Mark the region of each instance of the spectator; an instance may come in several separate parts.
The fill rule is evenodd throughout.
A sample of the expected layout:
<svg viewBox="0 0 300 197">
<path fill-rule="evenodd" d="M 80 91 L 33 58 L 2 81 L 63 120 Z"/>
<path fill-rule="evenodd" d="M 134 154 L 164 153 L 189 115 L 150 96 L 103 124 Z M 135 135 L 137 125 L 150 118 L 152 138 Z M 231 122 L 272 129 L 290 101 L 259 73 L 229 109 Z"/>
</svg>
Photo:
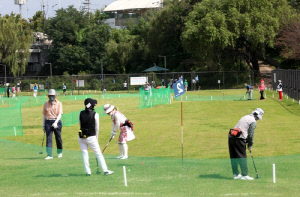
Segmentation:
<svg viewBox="0 0 300 197">
<path fill-rule="evenodd" d="M 279 83 L 277 87 L 277 90 L 279 94 L 279 99 L 282 100 L 282 96 L 283 86 L 281 82 L 281 80 L 278 80 Z"/>
<path fill-rule="evenodd" d="M 265 99 L 263 93 L 264 95 L 265 84 L 264 86 L 264 81 L 262 78 L 258 87 L 259 91 L 261 96 L 260 95 L 260 100 L 264 100 Z"/>
</svg>

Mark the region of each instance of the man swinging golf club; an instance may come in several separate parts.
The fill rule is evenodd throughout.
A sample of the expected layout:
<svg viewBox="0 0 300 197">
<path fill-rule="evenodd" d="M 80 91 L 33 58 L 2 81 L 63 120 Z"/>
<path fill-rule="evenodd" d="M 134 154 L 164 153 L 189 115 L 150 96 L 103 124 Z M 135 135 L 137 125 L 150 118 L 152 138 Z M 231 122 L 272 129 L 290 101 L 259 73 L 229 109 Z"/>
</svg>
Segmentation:
<svg viewBox="0 0 300 197">
<path fill-rule="evenodd" d="M 56 93 L 54 89 L 50 89 L 48 93 L 48 95 L 49 101 L 48 101 L 44 103 L 43 112 L 43 129 L 45 133 L 46 131 L 46 145 L 47 155 L 46 160 L 53 159 L 52 152 L 52 139 L 53 133 L 54 131 L 56 141 L 58 158 L 61 158 L 62 156 L 63 142 L 62 144 L 61 131 L 62 127 L 61 116 L 63 113 L 62 104 L 61 102 L 56 100 Z"/>
<path fill-rule="evenodd" d="M 263 117 L 264 112 L 261 108 L 257 108 L 249 115 L 247 115 L 242 117 L 234 128 L 235 129 L 230 129 L 228 137 L 229 153 L 230 153 L 231 165 L 233 173 L 234 179 L 251 180 L 255 179 L 249 176 L 248 175 L 247 159 L 246 148 L 246 144 L 250 152 L 252 149 L 254 135 L 254 131 L 256 127 L 257 121 L 258 120 L 262 120 L 262 115 Z M 240 166 L 242 174 L 240 174 L 238 169 L 238 165 Z"/>
</svg>

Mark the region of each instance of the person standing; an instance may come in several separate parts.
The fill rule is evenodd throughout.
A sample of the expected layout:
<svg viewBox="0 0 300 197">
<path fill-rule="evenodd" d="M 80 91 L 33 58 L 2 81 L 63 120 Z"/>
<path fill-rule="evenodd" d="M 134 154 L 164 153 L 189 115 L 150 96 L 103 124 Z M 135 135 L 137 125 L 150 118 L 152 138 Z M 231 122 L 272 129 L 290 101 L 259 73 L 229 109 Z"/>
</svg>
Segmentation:
<svg viewBox="0 0 300 197">
<path fill-rule="evenodd" d="M 264 81 L 262 78 L 258 87 L 259 91 L 261 96 L 260 95 L 260 100 L 264 100 L 265 99 L 263 95 L 264 94 L 265 84 L 264 86 Z"/>
<path fill-rule="evenodd" d="M 53 132 L 54 132 L 57 148 L 58 159 L 62 157 L 63 144 L 62 140 L 61 135 L 62 126 L 61 117 L 63 113 L 62 103 L 60 101 L 56 100 L 56 93 L 54 89 L 50 89 L 48 93 L 48 95 L 49 101 L 44 102 L 43 111 L 43 129 L 45 133 L 46 131 L 46 145 L 47 155 L 46 160 L 53 159 L 52 152 L 52 140 Z"/>
<path fill-rule="evenodd" d="M 7 96 L 9 99 L 10 93 L 10 85 L 8 85 L 7 90 Z"/>
<path fill-rule="evenodd" d="M 103 108 L 106 114 L 107 114 L 111 116 L 112 124 L 111 138 L 115 138 L 114 137 L 119 129 L 120 129 L 120 133 L 118 141 L 119 149 L 119 154 L 118 159 L 128 159 L 128 148 L 127 141 L 132 141 L 135 137 L 133 133 L 133 129 L 132 125 L 133 125 L 124 115 L 115 108 L 115 106 L 109 104 L 105 104 Z"/>
<path fill-rule="evenodd" d="M 248 175 L 247 158 L 246 149 L 246 145 L 249 151 L 253 150 L 252 149 L 253 144 L 254 132 L 255 129 L 257 124 L 257 120 L 262 120 L 262 115 L 263 117 L 264 112 L 261 108 L 257 108 L 249 115 L 247 115 L 242 117 L 234 128 L 235 129 L 230 129 L 230 131 L 228 137 L 228 143 L 232 170 L 234 179 L 250 180 L 254 179 Z M 241 174 L 239 173 L 238 166 L 240 166 L 241 170 Z"/>
<path fill-rule="evenodd" d="M 64 82 L 63 87 L 63 94 L 66 95 L 66 84 Z"/>
<path fill-rule="evenodd" d="M 15 85 L 13 85 L 12 90 L 12 94 L 13 92 L 12 98 L 16 97 L 16 92 Z"/>
<path fill-rule="evenodd" d="M 127 90 L 127 83 L 126 80 L 123 84 L 124 90 Z"/>
<path fill-rule="evenodd" d="M 38 88 L 36 83 L 35 82 L 33 89 L 33 93 L 34 91 L 33 95 L 36 99 L 37 93 Z"/>
<path fill-rule="evenodd" d="M 279 81 L 278 79 L 278 83 L 279 83 L 277 87 L 277 90 L 279 94 L 279 99 L 282 100 L 282 96 L 283 86 L 280 79 Z"/>
<path fill-rule="evenodd" d="M 246 95 L 248 92 L 249 96 L 248 94 L 248 100 L 252 100 L 252 95 L 253 89 L 251 85 L 244 83 L 246 84 L 244 84 L 247 90 Z"/>
<path fill-rule="evenodd" d="M 98 161 L 99 162 L 103 172 L 104 172 L 104 175 L 110 175 L 114 173 L 113 171 L 108 170 L 105 160 L 100 149 L 99 142 L 98 144 L 99 128 L 99 114 L 94 111 L 94 107 L 97 103 L 97 101 L 90 98 L 88 98 L 84 101 L 85 109 L 86 110 L 81 111 L 79 115 L 79 123 L 81 132 L 79 132 L 79 136 L 78 141 L 81 149 L 83 160 L 84 169 L 87 176 L 91 176 L 91 170 L 89 164 L 89 159 L 88 146 L 92 149 L 95 154 Z"/>
<path fill-rule="evenodd" d="M 184 85 L 185 89 L 185 92 L 187 92 L 188 84 L 187 80 L 185 79 Z"/>
</svg>

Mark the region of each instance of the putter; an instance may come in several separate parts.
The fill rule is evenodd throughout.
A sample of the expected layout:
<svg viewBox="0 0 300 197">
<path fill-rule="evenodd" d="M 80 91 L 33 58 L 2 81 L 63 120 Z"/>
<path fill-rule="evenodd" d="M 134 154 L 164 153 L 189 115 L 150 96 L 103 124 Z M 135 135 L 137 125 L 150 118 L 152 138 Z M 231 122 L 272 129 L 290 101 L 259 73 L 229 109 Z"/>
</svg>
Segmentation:
<svg viewBox="0 0 300 197">
<path fill-rule="evenodd" d="M 100 174 L 102 172 L 99 171 L 99 167 L 97 158 L 96 156 L 97 169 L 96 174 Z"/>
<path fill-rule="evenodd" d="M 103 153 L 109 144 L 110 142 L 113 138 L 112 136 L 109 141 L 106 145 L 102 152 Z"/>
<path fill-rule="evenodd" d="M 255 170 L 257 177 L 256 175 L 256 179 L 260 179 L 259 175 L 258 175 L 256 167 L 254 161 L 251 149 L 250 152 L 252 159 Z"/>
<path fill-rule="evenodd" d="M 39 154 L 43 154 L 43 145 L 46 132 L 44 132 L 42 143 L 42 148 L 40 152 L 39 153 Z"/>
</svg>

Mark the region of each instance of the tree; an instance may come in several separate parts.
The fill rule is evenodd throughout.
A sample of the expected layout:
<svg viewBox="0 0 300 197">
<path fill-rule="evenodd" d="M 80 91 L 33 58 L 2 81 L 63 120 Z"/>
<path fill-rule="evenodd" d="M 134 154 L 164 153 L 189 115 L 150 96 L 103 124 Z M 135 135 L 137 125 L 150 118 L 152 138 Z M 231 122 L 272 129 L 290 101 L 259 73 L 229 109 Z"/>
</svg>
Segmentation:
<svg viewBox="0 0 300 197">
<path fill-rule="evenodd" d="M 213 1 L 209 0 L 205 0 L 194 6 L 194 10 L 190 13 L 185 24 L 186 28 L 181 37 L 185 49 L 190 53 L 208 62 L 213 62 L 221 64 L 222 56 L 224 51 L 231 51 L 231 56 L 241 57 L 249 66 L 252 70 L 259 70 L 257 51 L 264 51 L 265 46 L 274 47 L 274 41 L 280 27 L 288 17 L 294 17 L 293 12 L 288 4 L 286 0 L 231 0 L 225 1 L 219 0 Z"/>
<path fill-rule="evenodd" d="M 29 26 L 24 27 L 24 21 L 19 19 L 21 17 L 15 17 L 13 14 L 9 16 L 0 17 L 0 62 L 8 67 L 10 71 L 14 76 L 18 76 L 24 74 L 27 66 L 30 55 L 30 51 L 29 50 L 31 45 L 33 41 L 33 33 Z"/>
<path fill-rule="evenodd" d="M 94 73 L 100 66 L 101 59 L 103 58 L 105 51 L 104 46 L 109 37 L 109 26 L 103 23 L 103 18 L 98 11 L 94 12 L 97 14 L 90 14 L 90 19 L 88 13 L 84 11 L 79 11 L 71 6 L 66 9 L 59 9 L 56 16 L 46 21 L 45 30 L 49 37 L 49 38 L 53 40 L 52 44 L 53 46 L 50 50 L 50 54 L 48 60 L 52 63 L 54 70 L 54 74 L 62 73 L 66 71 L 70 74 L 76 74 L 85 70 L 88 73 Z"/>
<path fill-rule="evenodd" d="M 31 29 L 35 32 L 45 32 L 43 31 L 44 29 L 44 20 L 42 11 L 37 11 L 35 15 L 31 18 L 29 18 L 30 25 Z"/>
</svg>

